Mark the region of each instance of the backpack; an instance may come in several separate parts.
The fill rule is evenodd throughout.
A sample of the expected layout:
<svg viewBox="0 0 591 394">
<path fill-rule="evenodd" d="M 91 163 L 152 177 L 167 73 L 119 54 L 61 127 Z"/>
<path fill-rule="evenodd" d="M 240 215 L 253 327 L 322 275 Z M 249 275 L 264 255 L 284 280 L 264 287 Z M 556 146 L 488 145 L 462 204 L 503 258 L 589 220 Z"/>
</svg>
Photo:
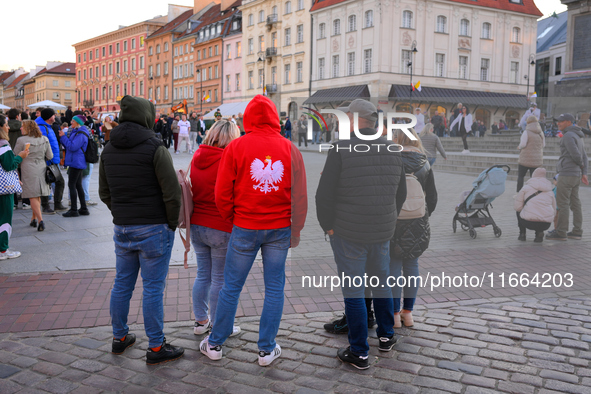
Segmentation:
<svg viewBox="0 0 591 394">
<path fill-rule="evenodd" d="M 426 210 L 426 205 L 425 194 L 421 185 L 416 176 L 413 174 L 406 174 L 407 197 L 398 216 L 398 220 L 407 220 L 421 218 L 425 216 Z"/>
<path fill-rule="evenodd" d="M 91 163 L 95 164 L 99 162 L 99 158 L 98 145 L 94 138 L 90 136 L 90 130 L 88 135 L 85 136 L 88 138 L 88 142 L 86 150 L 84 153 L 85 160 L 87 163 Z M 81 132 L 81 131 L 76 132 L 76 134 L 82 133 Z"/>
<path fill-rule="evenodd" d="M 188 252 L 189 254 L 191 244 L 190 239 L 190 234 L 191 218 L 193 211 L 193 200 L 191 184 L 189 174 L 192 163 L 190 163 L 189 167 L 186 171 L 181 169 L 177 171 L 177 176 L 181 189 L 181 203 L 178 224 L 179 233 L 184 246 L 185 246 L 184 261 L 184 265 L 185 269 L 188 269 Z M 185 234 L 183 237 L 183 228 Z"/>
</svg>

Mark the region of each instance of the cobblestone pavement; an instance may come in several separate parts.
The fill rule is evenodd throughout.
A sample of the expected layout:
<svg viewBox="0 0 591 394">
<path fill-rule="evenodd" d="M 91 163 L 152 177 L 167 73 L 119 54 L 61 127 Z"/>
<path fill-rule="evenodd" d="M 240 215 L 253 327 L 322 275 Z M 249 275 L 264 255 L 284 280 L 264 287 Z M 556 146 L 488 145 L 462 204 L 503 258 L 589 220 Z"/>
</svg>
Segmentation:
<svg viewBox="0 0 591 394">
<path fill-rule="evenodd" d="M 309 212 L 300 247 L 292 250 L 287 266 L 286 300 L 279 341 L 285 351 L 281 359 L 269 369 L 256 365 L 257 320 L 263 304 L 262 262 L 256 261 L 242 294 L 237 315 L 244 332 L 227 342 L 225 359 L 215 364 L 198 354 L 198 339 L 191 333 L 191 289 L 195 274 L 194 262 L 189 270 L 182 269 L 182 246 L 177 238 L 165 294 L 166 335 L 169 341 L 187 348 L 186 358 L 158 367 L 147 367 L 143 358 L 146 342 L 141 323 L 141 278 L 131 303 L 130 320 L 139 339 L 134 349 L 119 357 L 109 354 L 109 297 L 114 275 L 114 260 L 111 217 L 103 204 L 93 207 L 89 217 L 68 219 L 55 215 L 44 218 L 49 225 L 44 233 L 31 232 L 27 211 L 15 211 L 12 247 L 24 252 L 21 258 L 0 263 L 0 356 L 0 393 L 23 392 L 180 392 L 255 392 L 275 391 L 286 392 L 354 392 L 358 391 L 486 393 L 490 392 L 591 393 L 591 351 L 591 300 L 589 259 L 591 243 L 584 241 L 532 243 L 533 233 L 527 243 L 519 242 L 512 202 L 516 182 L 507 181 L 505 193 L 493 203 L 492 215 L 504 232 L 500 238 L 495 238 L 491 227 L 479 229 L 475 241 L 461 230 L 454 234 L 450 226 L 460 192 L 471 188 L 472 177 L 436 172 L 439 204 L 431 219 L 432 238 L 429 250 L 420 258 L 421 276 L 430 278 L 419 292 L 413 328 L 398 330 L 402 337 L 392 353 L 378 355 L 377 348 L 372 350 L 374 368 L 361 372 L 342 364 L 335 358 L 336 348 L 346 346 L 346 337 L 326 334 L 321 325 L 343 310 L 341 291 L 329 287 L 302 286 L 302 277 L 337 275 L 332 253 L 316 220 L 314 195 L 326 156 L 312 152 L 303 152 L 308 175 Z M 584 203 L 585 237 L 591 233 L 589 204 Z M 188 166 L 189 155 L 173 156 L 178 169 Z M 581 189 L 581 200 L 590 201 L 591 189 Z M 91 184 L 91 198 L 97 200 L 95 179 Z M 445 283 L 432 287 L 442 275 L 449 277 Z M 371 345 L 378 344 L 373 331 Z"/>
</svg>

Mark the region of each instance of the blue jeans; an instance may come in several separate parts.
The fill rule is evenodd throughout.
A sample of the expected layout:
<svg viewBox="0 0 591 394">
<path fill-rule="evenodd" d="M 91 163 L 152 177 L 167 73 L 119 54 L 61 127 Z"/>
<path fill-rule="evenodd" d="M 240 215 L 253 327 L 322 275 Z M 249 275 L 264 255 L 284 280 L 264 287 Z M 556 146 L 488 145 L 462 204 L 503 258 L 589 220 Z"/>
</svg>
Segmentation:
<svg viewBox="0 0 591 394">
<path fill-rule="evenodd" d="M 116 259 L 116 275 L 110 299 L 110 311 L 114 338 L 121 338 L 125 337 L 129 330 L 127 323 L 130 302 L 140 268 L 143 284 L 143 298 L 142 302 L 145 331 L 149 339 L 149 347 L 159 347 L 164 341 L 163 324 L 164 317 L 163 306 L 163 296 L 174 239 L 174 232 L 165 224 L 156 224 L 154 225 L 132 225 L 126 226 L 114 225 L 114 236 Z"/>
<path fill-rule="evenodd" d="M 227 248 L 231 233 L 218 230 L 198 225 L 191 225 L 191 241 L 197 257 L 197 275 L 195 279 L 192 291 L 193 309 L 196 321 L 203 321 L 208 319 L 208 309 L 209 309 L 211 320 L 215 322 L 215 314 L 218 300 L 218 296 L 224 282 L 224 271 Z"/>
<path fill-rule="evenodd" d="M 428 158 L 428 161 L 431 167 L 433 166 L 436 161 L 436 157 L 432 158 Z"/>
<path fill-rule="evenodd" d="M 403 287 L 404 291 L 404 296 L 403 309 L 410 311 L 412 312 L 418 290 L 417 282 L 419 281 L 408 277 L 418 277 L 419 271 L 418 258 L 405 260 L 394 257 L 390 261 L 390 274 L 397 278 L 401 276 L 403 272 L 406 279 L 405 286 Z M 400 312 L 400 301 L 402 290 L 399 286 L 394 286 L 392 289 L 392 294 L 394 302 L 394 312 Z M 398 283 L 403 284 L 402 278 Z"/>
<path fill-rule="evenodd" d="M 372 287 L 375 315 L 378 326 L 376 330 L 378 337 L 392 337 L 394 333 L 393 324 L 394 326 L 393 305 L 391 291 L 387 284 L 387 278 L 389 274 L 389 264 L 390 260 L 389 253 L 390 241 L 373 244 L 359 244 L 344 239 L 336 235 L 330 236 L 331 246 L 333 250 L 338 271 L 339 277 L 347 276 L 351 278 L 351 283 L 342 283 L 342 288 L 345 304 L 345 311 L 349 328 L 348 339 L 351 346 L 351 352 L 360 356 L 367 356 L 369 352 L 367 318 L 367 310 L 365 302 L 365 286 L 355 286 L 354 277 L 362 277 L 366 273 L 368 277 L 376 276 L 380 280 L 376 287 Z M 368 287 L 370 282 L 368 278 Z"/>
<path fill-rule="evenodd" d="M 224 283 L 219 295 L 217 309 L 212 331 L 209 337 L 209 344 L 213 346 L 222 345 L 233 331 L 233 326 L 240 294 L 260 248 L 262 254 L 264 275 L 265 295 L 260 323 L 258 349 L 270 353 L 276 346 L 275 338 L 277 334 L 283 310 L 285 278 L 285 263 L 290 245 L 291 231 L 290 227 L 266 230 L 251 230 L 234 226 L 229 243 L 226 258 L 226 268 L 224 272 Z"/>
<path fill-rule="evenodd" d="M 322 132 L 320 131 L 314 131 L 313 134 L 313 142 L 311 143 L 319 144 L 321 139 L 321 136 Z"/>
<path fill-rule="evenodd" d="M 82 177 L 82 184 L 84 192 L 85 201 L 89 201 L 90 200 L 89 191 L 89 185 L 93 169 L 93 163 L 88 163 L 89 169 L 89 174 L 85 176 Z"/>
</svg>

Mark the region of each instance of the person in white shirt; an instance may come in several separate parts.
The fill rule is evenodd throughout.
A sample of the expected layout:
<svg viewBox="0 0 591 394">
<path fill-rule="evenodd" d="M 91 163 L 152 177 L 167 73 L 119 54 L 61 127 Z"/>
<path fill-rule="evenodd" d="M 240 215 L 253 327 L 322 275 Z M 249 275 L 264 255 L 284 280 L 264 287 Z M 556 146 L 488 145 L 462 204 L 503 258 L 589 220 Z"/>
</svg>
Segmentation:
<svg viewBox="0 0 591 394">
<path fill-rule="evenodd" d="M 421 110 L 418 106 L 415 110 L 415 115 L 417 119 L 417 123 L 415 126 L 415 131 L 418 135 L 419 134 L 421 133 L 425 126 L 425 120 L 424 116 L 421 112 Z"/>
<path fill-rule="evenodd" d="M 182 120 L 178 122 L 179 131 L 178 140 L 178 149 L 176 153 L 179 154 L 181 150 L 181 144 L 184 139 L 186 144 L 186 148 L 187 152 L 191 152 L 191 144 L 189 136 L 191 125 L 187 118 L 186 114 L 182 114 Z"/>
</svg>

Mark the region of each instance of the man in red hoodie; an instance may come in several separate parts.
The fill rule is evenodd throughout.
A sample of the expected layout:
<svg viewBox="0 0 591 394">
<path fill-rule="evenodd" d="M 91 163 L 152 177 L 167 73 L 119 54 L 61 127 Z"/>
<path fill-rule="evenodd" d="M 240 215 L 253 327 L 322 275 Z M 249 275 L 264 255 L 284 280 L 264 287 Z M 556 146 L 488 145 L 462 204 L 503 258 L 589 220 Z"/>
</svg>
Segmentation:
<svg viewBox="0 0 591 394">
<path fill-rule="evenodd" d="M 262 254 L 265 286 L 265 297 L 261 319 L 258 345 L 259 351 L 259 365 L 264 366 L 268 365 L 281 354 L 281 348 L 275 341 L 282 314 L 284 301 L 285 265 L 289 247 L 297 247 L 307 212 L 306 176 L 302 156 L 294 144 L 281 136 L 279 118 L 275 105 L 265 96 L 257 95 L 249 103 L 244 114 L 244 136 L 233 141 L 225 148 L 220 165 L 215 188 L 216 205 L 222 217 L 234 224 L 227 251 L 224 284 L 219 294 L 216 316 L 211 334 L 202 341 L 200 347 L 201 352 L 214 361 L 222 358 L 222 345 L 231 334 L 240 294 L 259 250 Z"/>
</svg>

